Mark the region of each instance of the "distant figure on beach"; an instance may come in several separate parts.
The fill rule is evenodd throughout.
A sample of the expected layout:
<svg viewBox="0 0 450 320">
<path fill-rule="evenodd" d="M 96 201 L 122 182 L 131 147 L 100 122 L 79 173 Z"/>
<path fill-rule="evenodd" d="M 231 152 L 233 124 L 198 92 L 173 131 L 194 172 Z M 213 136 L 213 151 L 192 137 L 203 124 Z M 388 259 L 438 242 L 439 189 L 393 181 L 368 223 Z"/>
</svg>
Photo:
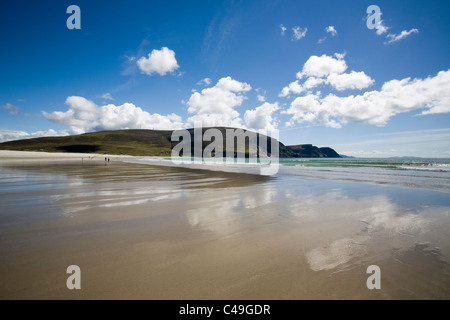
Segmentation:
<svg viewBox="0 0 450 320">
<path fill-rule="evenodd" d="M 110 158 L 108 156 L 108 164 L 110 162 Z"/>
</svg>

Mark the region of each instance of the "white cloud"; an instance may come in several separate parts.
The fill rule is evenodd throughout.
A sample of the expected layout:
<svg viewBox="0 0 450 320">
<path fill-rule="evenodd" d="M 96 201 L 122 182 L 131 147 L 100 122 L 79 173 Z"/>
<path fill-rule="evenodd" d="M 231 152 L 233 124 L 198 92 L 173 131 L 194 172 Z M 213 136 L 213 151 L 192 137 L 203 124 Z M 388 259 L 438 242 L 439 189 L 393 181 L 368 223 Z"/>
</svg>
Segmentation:
<svg viewBox="0 0 450 320">
<path fill-rule="evenodd" d="M 284 36 L 285 32 L 287 29 L 283 24 L 280 25 L 281 31 L 281 35 Z"/>
<path fill-rule="evenodd" d="M 326 36 L 322 38 L 321 37 L 318 41 L 318 44 L 320 44 L 324 42 L 327 38 Z"/>
<path fill-rule="evenodd" d="M 327 76 L 332 73 L 337 73 L 339 74 L 344 72 L 347 68 L 346 62 L 342 59 L 336 59 L 327 55 L 323 54 L 323 55 L 319 57 L 314 55 L 309 58 L 304 65 L 302 71 L 297 74 L 297 78 L 300 79 L 306 76 L 323 77 Z"/>
<path fill-rule="evenodd" d="M 101 96 L 101 97 L 106 100 L 115 100 L 111 95 L 110 93 L 106 93 Z"/>
<path fill-rule="evenodd" d="M 326 32 L 332 34 L 330 35 L 335 36 L 337 35 L 337 31 L 334 26 L 329 26 L 325 28 L 325 30 Z"/>
<path fill-rule="evenodd" d="M 284 87 L 279 95 L 281 97 L 285 97 L 291 94 L 299 94 L 304 92 L 311 93 L 310 90 L 322 84 L 326 84 L 331 85 L 335 90 L 342 91 L 348 89 L 358 89 L 360 90 L 366 88 L 374 83 L 374 80 L 372 79 L 363 72 L 358 72 L 352 71 L 349 73 L 344 73 L 348 68 L 344 59 L 345 54 L 335 53 L 336 58 L 325 55 L 319 56 L 311 56 L 304 65 L 302 70 L 296 74 L 298 80 L 291 82 L 288 86 Z M 303 84 L 299 81 L 305 77 L 307 77 Z"/>
<path fill-rule="evenodd" d="M 207 86 L 211 84 L 211 79 L 209 78 L 205 78 L 197 82 L 197 85 L 200 85 Z"/>
<path fill-rule="evenodd" d="M 450 113 L 450 70 L 439 72 L 436 76 L 423 79 L 414 79 L 408 78 L 400 80 L 392 80 L 384 83 L 380 91 L 368 91 L 361 95 L 352 95 L 345 97 L 339 97 L 333 94 L 329 94 L 323 98 L 318 94 L 309 94 L 305 96 L 296 98 L 291 104 L 290 108 L 282 113 L 293 115 L 289 123 L 316 122 L 325 126 L 338 128 L 349 122 L 366 123 L 383 127 L 393 115 L 420 109 L 424 109 L 419 115 Z"/>
<path fill-rule="evenodd" d="M 179 68 L 179 66 L 175 57 L 175 52 L 166 47 L 162 47 L 161 50 L 154 49 L 149 55 L 148 53 L 148 58 L 142 57 L 138 60 L 137 59 L 137 64 L 142 73 L 149 75 L 155 72 L 162 76 L 163 76 L 169 72 L 172 72 Z"/>
<path fill-rule="evenodd" d="M 188 118 L 186 122 L 186 127 L 196 127 L 200 123 L 202 127 L 228 127 L 243 128 L 242 120 L 239 116 L 239 114 L 237 111 L 233 111 L 231 114 L 227 115 L 218 113 L 204 114 L 196 114 Z"/>
<path fill-rule="evenodd" d="M 234 108 L 241 105 L 246 98 L 245 93 L 251 90 L 251 86 L 249 84 L 235 80 L 228 76 L 222 78 L 212 87 L 204 89 L 200 92 L 193 92 L 187 104 L 189 107 L 188 112 L 194 115 L 187 119 L 187 126 L 193 126 L 197 121 L 201 121 L 203 126 L 207 127 L 212 126 L 231 126 L 242 127 L 242 121 L 238 113 Z"/>
<path fill-rule="evenodd" d="M 318 122 L 326 126 L 331 127 L 338 128 L 342 126 L 331 118 L 335 114 L 328 111 L 321 103 L 319 95 L 308 94 L 308 95 L 296 98 L 291 104 L 290 108 L 288 110 L 281 112 L 283 113 L 293 115 L 288 125 L 291 125 L 295 122 L 301 123 L 304 122 Z"/>
<path fill-rule="evenodd" d="M 307 30 L 309 30 L 305 27 L 304 29 L 300 28 L 302 27 L 296 26 L 292 28 L 293 34 L 293 40 L 299 40 L 306 36 Z"/>
<path fill-rule="evenodd" d="M 383 24 L 383 20 L 380 20 L 380 22 L 376 28 L 376 31 L 377 35 L 381 35 L 385 33 L 386 33 L 389 28 L 390 27 L 388 27 Z"/>
<path fill-rule="evenodd" d="M 288 86 L 284 87 L 279 95 L 281 97 L 285 97 L 290 95 L 291 94 L 299 94 L 312 89 L 326 82 L 326 79 L 322 78 L 310 77 L 306 79 L 303 84 L 300 84 L 300 81 L 298 80 L 291 82 Z"/>
<path fill-rule="evenodd" d="M 13 140 L 24 139 L 28 137 L 29 137 L 29 133 L 28 133 L 24 131 L 15 130 L 1 129 L 0 127 L 0 142 L 10 141 Z"/>
<path fill-rule="evenodd" d="M 329 26 L 325 28 L 326 33 L 330 33 L 333 37 L 336 36 L 337 36 L 337 31 L 334 26 Z M 323 36 L 325 37 L 319 39 L 317 43 L 320 44 L 324 42 L 327 38 L 327 36 Z"/>
<path fill-rule="evenodd" d="M 303 88 L 307 90 L 309 90 L 316 87 L 317 86 L 322 84 L 326 82 L 326 79 L 322 78 L 310 77 L 303 83 Z M 333 73 L 332 75 L 334 75 Z"/>
<path fill-rule="evenodd" d="M 346 54 L 345 52 L 343 53 L 334 53 L 334 56 L 339 60 L 341 60 L 345 58 Z"/>
<path fill-rule="evenodd" d="M 249 128 L 254 130 L 258 130 L 262 129 L 271 131 L 277 128 L 277 124 L 273 117 L 273 113 L 279 109 L 278 103 L 270 103 L 266 102 L 258 107 L 252 110 L 247 110 L 244 115 L 244 119 L 246 124 Z"/>
<path fill-rule="evenodd" d="M 12 105 L 11 103 L 7 103 L 4 105 L 0 106 L 0 109 L 6 110 L 8 111 L 8 115 L 13 116 L 13 115 L 17 115 L 19 113 L 20 107 L 18 106 Z"/>
<path fill-rule="evenodd" d="M 285 97 L 290 95 L 291 93 L 298 94 L 302 93 L 305 89 L 299 82 L 298 80 L 295 81 L 290 83 L 288 86 L 284 87 L 279 95 L 281 97 Z"/>
<path fill-rule="evenodd" d="M 1 129 L 0 127 L 0 142 L 1 142 L 24 139 L 43 137 L 50 136 L 65 136 L 69 134 L 67 130 L 57 131 L 51 129 L 44 131 L 39 131 L 31 133 L 25 132 L 26 131 L 17 130 Z"/>
<path fill-rule="evenodd" d="M 361 90 L 370 86 L 374 83 L 374 80 L 372 79 L 363 72 L 359 72 L 351 71 L 350 73 L 334 74 L 330 74 L 327 79 L 327 83 L 334 87 L 336 90 L 341 91 L 348 89 L 357 89 Z"/>
<path fill-rule="evenodd" d="M 127 103 L 117 106 L 113 104 L 98 106 L 93 102 L 82 97 L 76 96 L 71 96 L 66 99 L 66 105 L 70 106 L 66 112 L 58 111 L 50 113 L 43 111 L 43 115 L 48 119 L 54 122 L 69 125 L 72 133 L 78 134 L 92 131 L 126 129 L 179 129 L 183 126 L 181 117 L 175 114 L 164 116 L 156 113 L 152 115 L 131 103 Z"/>
<path fill-rule="evenodd" d="M 265 97 L 262 95 L 257 95 L 257 98 L 259 102 L 265 102 Z"/>
<path fill-rule="evenodd" d="M 404 30 L 399 34 L 398 35 L 392 34 L 388 34 L 386 37 L 390 39 L 389 41 L 385 42 L 385 44 L 389 44 L 395 42 L 396 42 L 407 37 L 413 33 L 418 33 L 419 31 L 420 30 L 414 28 L 408 31 Z"/>
</svg>

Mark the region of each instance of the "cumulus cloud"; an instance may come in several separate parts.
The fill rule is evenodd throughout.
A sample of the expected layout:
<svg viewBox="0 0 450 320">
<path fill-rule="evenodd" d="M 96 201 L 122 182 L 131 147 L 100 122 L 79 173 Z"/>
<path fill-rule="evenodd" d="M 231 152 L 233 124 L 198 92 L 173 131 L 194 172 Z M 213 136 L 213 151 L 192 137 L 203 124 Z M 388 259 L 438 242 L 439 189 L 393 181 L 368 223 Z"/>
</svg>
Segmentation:
<svg viewBox="0 0 450 320">
<path fill-rule="evenodd" d="M 297 74 L 297 78 L 300 79 L 306 76 L 324 77 L 330 74 L 335 73 L 339 74 L 344 72 L 347 68 L 346 62 L 342 59 L 336 59 L 330 56 L 324 54 L 320 57 L 314 55 L 309 58 L 304 65 L 302 71 Z"/>
<path fill-rule="evenodd" d="M 207 86 L 211 84 L 211 79 L 209 78 L 205 78 L 197 82 L 197 85 L 200 85 Z"/>
<path fill-rule="evenodd" d="M 324 55 L 320 56 L 311 56 L 304 65 L 301 71 L 298 72 L 296 76 L 298 80 L 291 82 L 288 86 L 284 87 L 279 95 L 281 97 L 285 97 L 291 94 L 299 94 L 310 90 L 322 84 L 328 84 L 336 90 L 341 91 L 349 89 L 358 89 L 360 90 L 366 88 L 374 83 L 374 80 L 372 79 L 363 72 L 358 72 L 352 71 L 349 73 L 344 73 L 348 67 L 344 59 L 345 54 L 340 54 L 336 53 L 335 57 Z M 307 79 L 302 83 L 299 81 L 305 78 Z"/>
<path fill-rule="evenodd" d="M 279 95 L 281 97 L 285 97 L 291 94 L 291 93 L 298 94 L 299 94 L 306 90 L 305 89 L 300 83 L 297 79 L 296 81 L 290 83 L 288 86 L 284 87 Z"/>
<path fill-rule="evenodd" d="M 301 27 L 297 26 L 296 26 L 292 28 L 293 34 L 293 40 L 299 40 L 305 37 L 308 29 L 306 27 L 302 29 Z"/>
<path fill-rule="evenodd" d="M 398 35 L 392 34 L 388 34 L 386 37 L 390 39 L 384 43 L 386 44 L 389 44 L 403 39 L 407 37 L 413 33 L 418 33 L 419 31 L 420 30 L 414 28 L 408 31 L 404 30 L 399 34 Z"/>
<path fill-rule="evenodd" d="M 5 105 L 0 106 L 0 109 L 7 110 L 9 115 L 11 116 L 16 115 L 19 113 L 20 107 L 18 106 L 16 106 L 10 103 L 6 103 Z"/>
<path fill-rule="evenodd" d="M 335 36 L 337 35 L 337 31 L 334 26 L 329 26 L 325 28 L 325 30 L 326 32 L 332 34 L 330 35 Z"/>
<path fill-rule="evenodd" d="M 14 140 L 23 139 L 29 136 L 29 133 L 28 133 L 24 131 L 15 130 L 3 129 L 0 128 L 0 142 L 2 142 Z"/>
<path fill-rule="evenodd" d="M 303 82 L 302 88 L 306 90 L 309 90 L 318 86 L 326 82 L 327 80 L 324 78 L 320 78 L 312 76 L 310 77 L 308 77 L 304 83 Z M 329 75 L 328 78 L 332 75 L 336 75 L 333 73 Z"/>
<path fill-rule="evenodd" d="M 52 122 L 69 125 L 72 133 L 78 134 L 92 131 L 124 129 L 179 129 L 183 126 L 181 117 L 173 113 L 165 116 L 156 113 L 154 114 L 145 111 L 131 103 L 127 103 L 117 106 L 113 104 L 98 106 L 93 102 L 82 97 L 78 96 L 71 96 L 66 99 L 66 105 L 70 108 L 66 111 L 57 111 L 50 113 L 43 111 L 43 115 Z"/>
<path fill-rule="evenodd" d="M 249 84 L 235 80 L 228 76 L 222 78 L 212 87 L 204 89 L 200 92 L 194 92 L 187 103 L 188 107 L 188 113 L 195 114 L 187 119 L 188 126 L 194 126 L 196 122 L 201 121 L 203 126 L 207 127 L 212 126 L 227 126 L 242 127 L 242 120 L 235 108 L 241 105 L 246 98 L 245 93 L 251 90 L 251 86 Z"/>
<path fill-rule="evenodd" d="M 110 93 L 106 93 L 101 96 L 101 97 L 106 100 L 115 100 L 111 95 Z"/>
<path fill-rule="evenodd" d="M 297 97 L 291 104 L 290 108 L 282 113 L 292 115 L 290 123 L 315 122 L 330 127 L 338 128 L 349 122 L 366 123 L 383 127 L 391 117 L 397 114 L 423 109 L 420 115 L 450 113 L 450 70 L 439 72 L 436 76 L 423 79 L 415 79 L 407 78 L 400 80 L 392 80 L 384 83 L 381 90 L 368 91 L 360 95 L 352 95 L 345 97 L 339 97 L 333 94 L 321 97 L 320 93 Z"/>
<path fill-rule="evenodd" d="M 262 95 L 257 95 L 257 98 L 259 102 L 265 102 L 265 97 Z"/>
<path fill-rule="evenodd" d="M 244 119 L 246 124 L 250 129 L 257 130 L 267 130 L 272 131 L 277 128 L 277 124 L 273 117 L 273 113 L 279 109 L 278 103 L 270 103 L 266 102 L 258 107 L 252 110 L 247 110 L 244 115 Z"/>
<path fill-rule="evenodd" d="M 291 94 L 299 94 L 310 90 L 324 83 L 328 83 L 327 79 L 325 78 L 319 78 L 311 76 L 312 77 L 309 77 L 301 84 L 299 80 L 294 81 L 292 82 L 287 86 L 283 88 L 279 95 L 281 97 L 285 97 L 290 95 Z M 334 84 L 341 84 L 337 81 L 335 81 Z"/>
<path fill-rule="evenodd" d="M 285 32 L 287 29 L 283 24 L 280 25 L 281 31 L 281 35 L 284 36 Z"/>
<path fill-rule="evenodd" d="M 149 55 L 148 53 L 148 58 L 142 57 L 137 60 L 137 64 L 142 73 L 150 75 L 156 72 L 157 73 L 162 76 L 179 68 L 179 66 L 175 57 L 175 52 L 167 47 L 162 47 L 161 50 L 154 49 Z"/>
<path fill-rule="evenodd" d="M 327 79 L 327 83 L 328 83 L 337 90 L 342 91 L 348 89 L 356 89 L 360 90 L 368 87 L 374 83 L 374 80 L 372 79 L 363 72 L 358 72 L 352 71 L 349 73 L 335 74 L 330 74 Z"/>
<path fill-rule="evenodd" d="M 57 131 L 51 129 L 44 131 L 37 131 L 32 133 L 24 132 L 26 131 L 17 130 L 1 129 L 0 127 L 0 142 L 1 142 L 24 139 L 33 138 L 52 136 L 65 136 L 69 134 L 67 130 Z"/>
</svg>

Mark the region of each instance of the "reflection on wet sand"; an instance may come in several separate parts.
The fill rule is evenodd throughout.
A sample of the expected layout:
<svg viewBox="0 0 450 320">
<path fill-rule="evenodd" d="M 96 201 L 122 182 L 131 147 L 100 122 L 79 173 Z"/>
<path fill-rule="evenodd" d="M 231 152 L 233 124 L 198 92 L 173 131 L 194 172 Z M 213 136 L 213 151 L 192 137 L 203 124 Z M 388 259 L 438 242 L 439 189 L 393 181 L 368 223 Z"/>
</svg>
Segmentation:
<svg viewBox="0 0 450 320">
<path fill-rule="evenodd" d="M 364 199 L 353 200 L 352 206 L 355 210 L 351 213 L 354 218 L 364 223 L 363 227 L 358 233 L 351 237 L 345 237 L 334 241 L 327 246 L 315 248 L 309 251 L 307 255 L 308 262 L 312 270 L 316 271 L 333 269 L 354 259 L 360 258 L 368 254 L 369 246 L 372 240 L 376 238 L 388 240 L 390 245 L 396 243 L 403 242 L 402 245 L 407 247 L 414 244 L 414 240 L 423 230 L 425 226 L 425 219 L 421 216 L 414 214 L 401 211 L 401 208 L 396 207 L 387 197 L 378 195 Z M 367 207 L 367 203 L 372 203 L 372 206 Z"/>
<path fill-rule="evenodd" d="M 449 245 L 450 205 L 447 194 L 430 191 L 429 198 L 419 194 L 420 190 L 408 190 L 353 183 L 327 182 L 284 177 L 272 178 L 251 175 L 156 167 L 134 164 L 113 164 L 109 166 L 35 165 L 0 167 L 6 178 L 1 185 L 0 248 L 1 298 L 99 298 L 206 299 L 355 299 L 450 298 Z M 83 273 L 83 289 L 75 293 L 66 289 L 64 269 L 71 264 L 79 264 Z M 368 290 L 366 286 L 366 267 L 373 264 L 379 265 L 382 273 L 382 290 Z"/>
</svg>

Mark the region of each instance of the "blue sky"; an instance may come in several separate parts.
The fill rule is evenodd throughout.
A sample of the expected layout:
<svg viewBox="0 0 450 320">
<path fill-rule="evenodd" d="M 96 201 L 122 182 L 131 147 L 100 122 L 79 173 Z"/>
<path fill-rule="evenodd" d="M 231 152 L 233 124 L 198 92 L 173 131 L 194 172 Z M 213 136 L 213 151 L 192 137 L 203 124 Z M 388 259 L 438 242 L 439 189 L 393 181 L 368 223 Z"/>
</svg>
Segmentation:
<svg viewBox="0 0 450 320">
<path fill-rule="evenodd" d="M 18 1 L 3 4 L 0 13 L 0 33 L 3 45 L 0 54 L 0 137 L 2 141 L 47 135 L 62 135 L 109 129 L 142 128 L 171 129 L 191 127 L 197 120 L 206 125 L 226 125 L 257 129 L 279 129 L 281 142 L 289 144 L 311 143 L 318 146 L 329 146 L 344 154 L 369 157 L 401 156 L 450 157 L 450 26 L 447 15 L 450 3 L 444 1 L 150 1 Z M 66 22 L 71 15 L 65 11 L 73 3 L 81 9 L 81 29 L 67 29 Z M 373 4 L 381 9 L 381 21 L 374 30 L 367 27 L 367 7 Z"/>
</svg>

